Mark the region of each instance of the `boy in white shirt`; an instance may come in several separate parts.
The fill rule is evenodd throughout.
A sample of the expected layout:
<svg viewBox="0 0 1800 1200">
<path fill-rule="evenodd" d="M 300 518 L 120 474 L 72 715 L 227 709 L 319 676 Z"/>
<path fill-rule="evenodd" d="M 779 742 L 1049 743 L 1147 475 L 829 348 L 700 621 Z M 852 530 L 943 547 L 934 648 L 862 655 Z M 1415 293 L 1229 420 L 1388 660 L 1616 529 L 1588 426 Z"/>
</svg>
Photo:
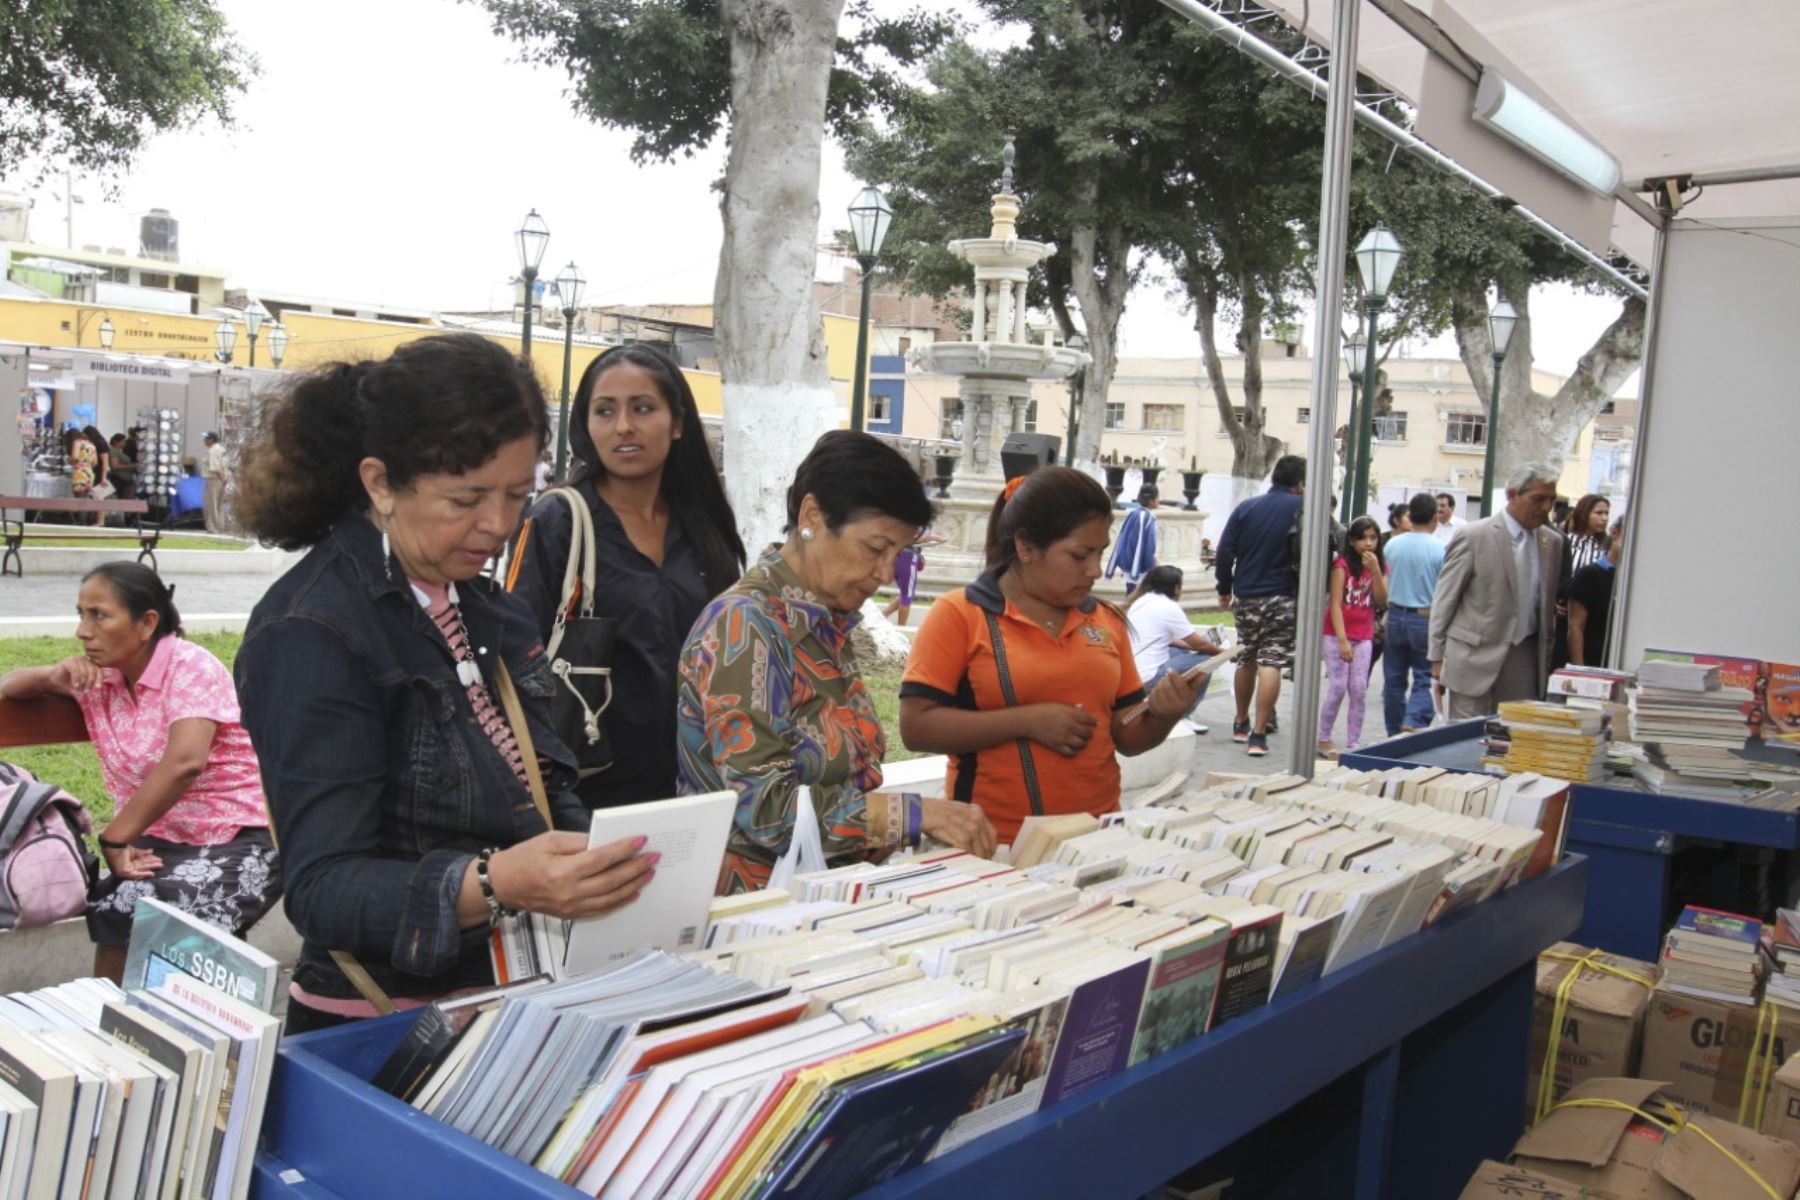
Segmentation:
<svg viewBox="0 0 1800 1200">
<path fill-rule="evenodd" d="M 1179 567 L 1164 565 L 1151 569 L 1126 601 L 1126 616 L 1134 660 L 1146 690 L 1163 675 L 1171 671 L 1185 671 L 1221 651 L 1221 647 L 1196 630 L 1181 607 L 1183 572 Z M 1191 714 L 1204 697 L 1210 679 L 1204 677 L 1188 717 L 1198 733 L 1208 733 L 1208 727 L 1192 720 Z"/>
</svg>

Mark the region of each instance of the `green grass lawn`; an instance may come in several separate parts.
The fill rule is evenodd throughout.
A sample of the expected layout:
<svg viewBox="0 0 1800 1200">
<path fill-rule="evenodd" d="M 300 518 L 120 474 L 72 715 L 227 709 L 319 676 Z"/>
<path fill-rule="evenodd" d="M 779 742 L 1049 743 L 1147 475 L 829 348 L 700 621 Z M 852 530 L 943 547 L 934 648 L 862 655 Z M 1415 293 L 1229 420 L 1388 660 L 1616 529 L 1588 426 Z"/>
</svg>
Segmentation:
<svg viewBox="0 0 1800 1200">
<path fill-rule="evenodd" d="M 142 548 L 136 537 L 121 533 L 119 537 L 94 538 L 33 537 L 25 543 L 25 550 L 35 547 L 78 548 L 83 549 L 112 549 L 136 551 Z M 158 540 L 157 550 L 202 550 L 241 551 L 249 548 L 249 544 L 231 541 L 222 541 L 186 535 L 165 535 Z"/>
<path fill-rule="evenodd" d="M 106 792 L 97 756 L 90 743 L 0 749 L 0 756 L 69 791 L 86 805 L 98 830 L 111 819 L 115 801 Z M 33 637 L 0 639 L 0 676 L 16 668 L 51 664 L 80 651 L 73 638 Z M 191 640 L 215 653 L 229 668 L 243 640 L 240 633 L 209 633 L 192 635 Z"/>
</svg>

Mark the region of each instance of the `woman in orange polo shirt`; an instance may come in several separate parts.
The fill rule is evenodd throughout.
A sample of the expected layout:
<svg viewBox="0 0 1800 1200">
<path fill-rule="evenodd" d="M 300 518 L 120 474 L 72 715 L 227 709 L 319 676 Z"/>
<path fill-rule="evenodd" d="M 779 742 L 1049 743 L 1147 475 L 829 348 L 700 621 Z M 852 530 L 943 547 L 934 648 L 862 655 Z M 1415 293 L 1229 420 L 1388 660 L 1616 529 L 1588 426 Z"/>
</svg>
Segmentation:
<svg viewBox="0 0 1800 1200">
<path fill-rule="evenodd" d="M 1157 746 L 1194 701 L 1199 689 L 1176 674 L 1165 675 L 1150 693 L 1148 711 L 1130 723 L 1122 718 L 1144 696 L 1122 613 L 1090 594 L 1101 573 L 1113 515 L 1109 498 L 1093 478 L 1070 468 L 1044 467 L 1011 482 L 993 507 L 988 529 L 986 572 L 973 583 L 936 601 L 919 630 L 901 689 L 900 729 L 909 749 L 951 755 L 947 796 L 981 806 L 1003 842 L 1013 841 L 1025 816 L 1083 811 L 1099 814 L 1119 808 L 1121 775 L 1113 752 L 1135 755 Z"/>
</svg>

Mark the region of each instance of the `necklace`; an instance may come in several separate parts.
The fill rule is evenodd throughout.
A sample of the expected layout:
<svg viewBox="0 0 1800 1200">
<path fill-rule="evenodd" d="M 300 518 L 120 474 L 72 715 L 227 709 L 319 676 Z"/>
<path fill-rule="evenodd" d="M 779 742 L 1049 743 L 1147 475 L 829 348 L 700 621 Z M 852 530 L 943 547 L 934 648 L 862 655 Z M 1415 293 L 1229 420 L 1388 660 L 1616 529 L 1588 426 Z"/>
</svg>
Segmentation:
<svg viewBox="0 0 1800 1200">
<path fill-rule="evenodd" d="M 1053 618 L 1047 618 L 1032 616 L 1025 606 L 1025 593 L 1023 587 L 1014 579 L 1011 598 L 1015 606 L 1048 632 L 1054 635 L 1060 632 L 1066 615 L 1060 611 Z M 1003 584 L 1003 595 L 1007 590 Z M 1038 603 L 1034 598 L 1033 603 Z"/>
</svg>

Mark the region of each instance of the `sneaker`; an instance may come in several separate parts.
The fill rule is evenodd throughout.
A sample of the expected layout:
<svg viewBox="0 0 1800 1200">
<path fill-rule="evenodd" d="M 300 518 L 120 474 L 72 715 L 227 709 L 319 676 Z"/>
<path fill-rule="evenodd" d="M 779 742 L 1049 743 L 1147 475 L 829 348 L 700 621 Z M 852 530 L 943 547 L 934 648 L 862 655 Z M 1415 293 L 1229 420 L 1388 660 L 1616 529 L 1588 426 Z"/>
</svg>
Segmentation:
<svg viewBox="0 0 1800 1200">
<path fill-rule="evenodd" d="M 1317 754 L 1319 758 L 1336 759 L 1339 754 L 1338 748 L 1331 740 L 1324 740 L 1317 743 Z"/>
<path fill-rule="evenodd" d="M 1266 725 L 1265 732 L 1271 734 L 1277 732 L 1279 728 L 1277 716 L 1277 712 L 1271 711 Z"/>
<path fill-rule="evenodd" d="M 1257 733 L 1251 732 L 1246 739 L 1246 753 L 1252 757 L 1262 757 L 1268 754 L 1268 741 L 1266 733 Z"/>
<path fill-rule="evenodd" d="M 1250 735 L 1251 729 L 1250 722 L 1246 720 L 1238 721 L 1234 720 L 1232 728 L 1232 738 L 1234 742 L 1244 743 Z"/>
</svg>

